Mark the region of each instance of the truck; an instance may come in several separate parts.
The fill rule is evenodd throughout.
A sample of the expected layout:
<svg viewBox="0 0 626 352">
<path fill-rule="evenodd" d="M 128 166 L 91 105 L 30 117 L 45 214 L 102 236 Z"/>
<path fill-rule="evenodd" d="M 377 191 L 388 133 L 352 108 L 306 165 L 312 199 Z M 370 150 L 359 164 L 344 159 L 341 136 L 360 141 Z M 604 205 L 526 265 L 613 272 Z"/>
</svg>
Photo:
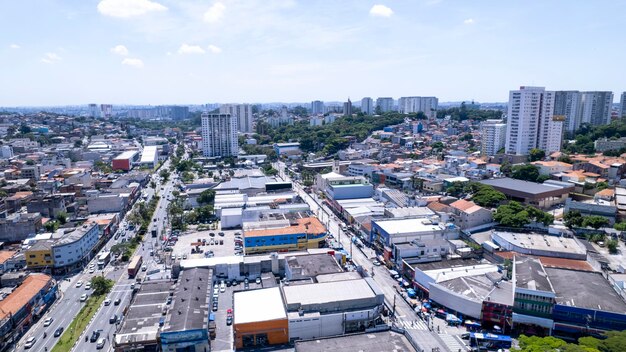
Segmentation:
<svg viewBox="0 0 626 352">
<path fill-rule="evenodd" d="M 98 267 L 98 269 L 102 270 L 109 262 L 111 257 L 111 252 L 107 251 L 105 252 L 103 252 L 99 255 L 97 263 Z"/>
<path fill-rule="evenodd" d="M 139 271 L 143 262 L 143 259 L 141 255 L 137 255 L 132 258 L 132 259 L 128 267 L 128 272 L 129 278 L 132 278 L 136 276 L 136 275 Z"/>
</svg>

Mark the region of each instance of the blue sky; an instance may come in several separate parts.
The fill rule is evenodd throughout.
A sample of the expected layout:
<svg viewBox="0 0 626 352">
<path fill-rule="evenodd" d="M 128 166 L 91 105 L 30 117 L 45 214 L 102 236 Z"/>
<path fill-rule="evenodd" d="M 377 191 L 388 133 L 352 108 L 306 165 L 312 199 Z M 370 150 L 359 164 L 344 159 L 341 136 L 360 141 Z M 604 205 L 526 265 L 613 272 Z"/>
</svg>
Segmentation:
<svg viewBox="0 0 626 352">
<path fill-rule="evenodd" d="M 261 1 L 87 0 L 3 1 L 0 5 L 0 105 L 55 105 L 97 103 L 130 104 L 194 104 L 212 102 L 306 102 L 318 99 L 329 101 L 384 96 L 437 96 L 442 101 L 476 100 L 484 102 L 507 101 L 508 91 L 523 85 L 544 86 L 548 89 L 613 90 L 617 95 L 626 88 L 626 48 L 623 44 L 626 20 L 625 1 L 465 1 L 431 0 L 400 1 L 266 0 Z"/>
</svg>

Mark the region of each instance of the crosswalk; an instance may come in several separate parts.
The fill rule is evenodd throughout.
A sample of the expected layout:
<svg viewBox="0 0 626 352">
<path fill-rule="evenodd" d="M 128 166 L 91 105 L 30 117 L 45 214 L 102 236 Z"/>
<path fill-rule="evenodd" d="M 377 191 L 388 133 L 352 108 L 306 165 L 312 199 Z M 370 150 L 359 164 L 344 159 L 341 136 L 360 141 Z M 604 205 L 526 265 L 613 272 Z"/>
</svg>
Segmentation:
<svg viewBox="0 0 626 352">
<path fill-rule="evenodd" d="M 440 333 L 439 335 L 441 339 L 449 350 L 449 351 L 454 352 L 464 352 L 468 351 L 468 349 L 466 345 L 462 342 L 458 336 L 451 335 L 447 334 L 442 334 Z"/>
<path fill-rule="evenodd" d="M 421 320 L 417 319 L 418 320 L 400 320 L 396 322 L 397 326 L 406 330 L 428 330 L 428 328 L 425 322 Z"/>
</svg>

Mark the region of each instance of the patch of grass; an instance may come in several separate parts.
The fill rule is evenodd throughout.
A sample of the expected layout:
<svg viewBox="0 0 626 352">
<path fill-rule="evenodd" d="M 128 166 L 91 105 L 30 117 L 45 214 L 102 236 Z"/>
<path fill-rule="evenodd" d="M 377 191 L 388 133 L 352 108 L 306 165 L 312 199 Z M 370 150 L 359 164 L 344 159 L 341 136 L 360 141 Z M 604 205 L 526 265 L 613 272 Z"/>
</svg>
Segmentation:
<svg viewBox="0 0 626 352">
<path fill-rule="evenodd" d="M 96 313 L 106 297 L 106 294 L 98 296 L 90 296 L 77 315 L 66 329 L 53 348 L 51 352 L 69 352 L 80 337 L 82 332 L 86 329 L 92 317 Z"/>
</svg>

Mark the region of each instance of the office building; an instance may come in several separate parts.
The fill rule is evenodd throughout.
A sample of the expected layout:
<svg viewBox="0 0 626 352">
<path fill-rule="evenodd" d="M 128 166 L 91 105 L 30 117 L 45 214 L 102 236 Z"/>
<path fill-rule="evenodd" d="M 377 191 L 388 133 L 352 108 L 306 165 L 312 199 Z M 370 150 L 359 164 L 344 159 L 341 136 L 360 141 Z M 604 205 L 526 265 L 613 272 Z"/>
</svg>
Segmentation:
<svg viewBox="0 0 626 352">
<path fill-rule="evenodd" d="M 564 123 L 563 130 L 571 134 L 580 127 L 581 121 L 581 93 L 578 91 L 557 91 L 553 94 L 555 95 L 554 108 L 554 116 L 564 116 Z"/>
<path fill-rule="evenodd" d="M 622 118 L 626 117 L 626 92 L 621 93 L 619 108 L 619 113 L 618 118 Z"/>
<path fill-rule="evenodd" d="M 382 113 L 393 111 L 393 106 L 394 102 L 393 98 L 387 97 L 378 97 L 376 101 L 376 111 Z"/>
<path fill-rule="evenodd" d="M 311 103 L 311 114 L 314 115 L 319 115 L 324 114 L 325 111 L 323 110 L 325 109 L 323 101 L 316 100 Z"/>
<path fill-rule="evenodd" d="M 100 116 L 103 117 L 107 118 L 112 116 L 112 105 L 110 104 L 101 104 L 100 107 Z"/>
<path fill-rule="evenodd" d="M 112 160 L 112 170 L 117 171 L 117 170 L 128 171 L 132 169 L 134 163 L 139 160 L 139 151 L 135 150 L 132 150 L 123 152 L 117 156 Z"/>
<path fill-rule="evenodd" d="M 507 125 L 501 120 L 487 120 L 481 123 L 481 139 L 482 141 L 481 154 L 489 156 L 496 155 L 505 146 L 506 138 L 506 133 Z"/>
<path fill-rule="evenodd" d="M 327 232 L 326 227 L 315 217 L 308 217 L 304 214 L 296 213 L 279 214 L 281 213 L 271 214 L 267 213 L 255 221 L 244 224 L 243 239 L 246 254 L 262 253 L 276 251 L 282 252 L 303 250 L 322 247 L 326 238 Z"/>
<path fill-rule="evenodd" d="M 581 122 L 596 126 L 610 123 L 611 112 L 613 101 L 613 93 L 609 91 L 591 91 L 587 92 L 582 92 L 581 97 Z"/>
<path fill-rule="evenodd" d="M 238 156 L 237 124 L 237 119 L 233 116 L 229 114 L 210 114 L 205 112 L 201 115 L 202 129 L 202 146 L 204 157 L 221 157 Z"/>
<path fill-rule="evenodd" d="M 343 104 L 343 114 L 346 116 L 351 116 L 352 114 L 352 104 L 349 98 L 348 101 Z"/>
<path fill-rule="evenodd" d="M 368 97 L 366 97 L 361 100 L 361 111 L 366 115 L 372 115 L 374 111 L 372 98 Z"/>
<path fill-rule="evenodd" d="M 438 99 L 435 97 L 403 97 L 398 100 L 398 111 L 402 113 L 407 114 L 413 113 L 422 112 L 430 119 L 436 118 L 436 113 L 438 105 Z"/>
<path fill-rule="evenodd" d="M 565 119 L 562 115 L 554 116 L 555 91 L 547 91 L 542 87 L 526 87 L 522 86 L 519 90 L 511 91 L 509 99 L 507 130 L 505 149 L 507 154 L 528 155 L 530 151 L 535 148 L 541 149 L 548 153 L 560 150 L 562 135 L 562 126 Z"/>
</svg>

